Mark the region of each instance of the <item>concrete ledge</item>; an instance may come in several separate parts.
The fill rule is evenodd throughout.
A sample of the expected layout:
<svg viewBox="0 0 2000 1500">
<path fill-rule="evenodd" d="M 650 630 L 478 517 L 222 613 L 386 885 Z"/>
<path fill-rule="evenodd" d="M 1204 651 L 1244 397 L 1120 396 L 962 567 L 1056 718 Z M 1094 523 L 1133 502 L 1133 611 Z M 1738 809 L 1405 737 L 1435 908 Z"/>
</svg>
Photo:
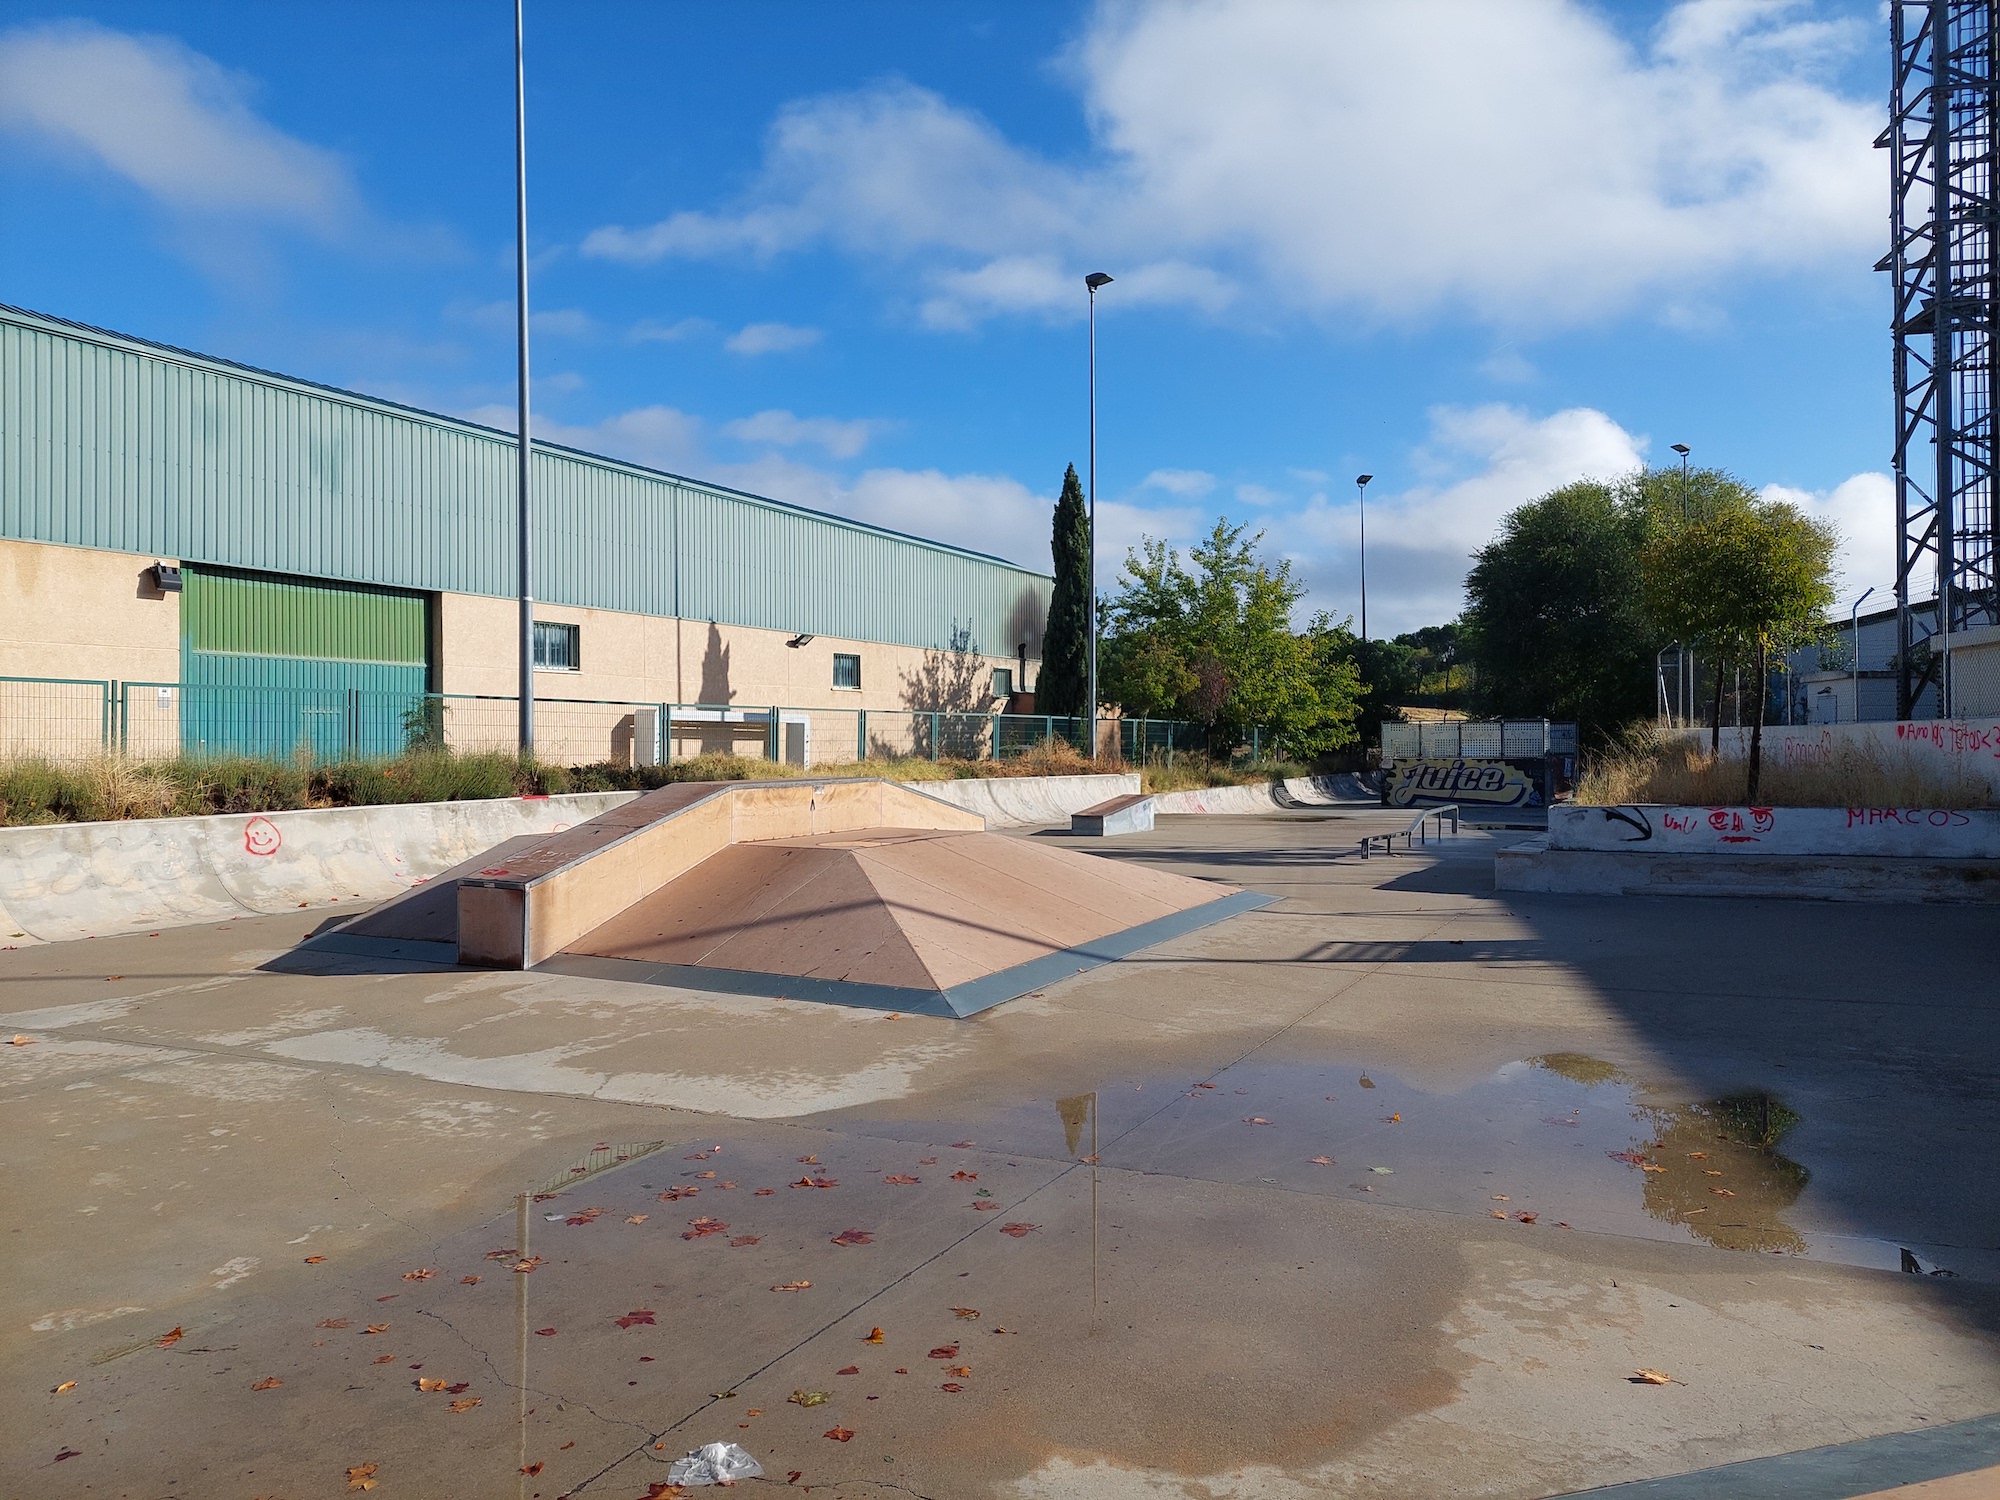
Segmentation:
<svg viewBox="0 0 2000 1500">
<path fill-rule="evenodd" d="M 1757 856 L 1911 857 L 1929 859 L 2000 859 L 2000 810 L 1943 808 L 1706 807 L 1650 804 L 1583 806 L 1567 803 L 1548 810 L 1549 845 L 1556 850 Z"/>
<path fill-rule="evenodd" d="M 1152 831 L 1155 825 L 1154 799 L 1141 793 L 1113 798 L 1072 814 L 1069 832 L 1081 836 L 1116 836 Z"/>
<path fill-rule="evenodd" d="M 1723 896 L 1885 903 L 2000 903 L 2000 859 L 1926 859 L 1890 857 L 1685 854 L 1561 850 L 1552 848 L 1546 834 L 1495 853 L 1496 890 L 1586 895 Z"/>
</svg>

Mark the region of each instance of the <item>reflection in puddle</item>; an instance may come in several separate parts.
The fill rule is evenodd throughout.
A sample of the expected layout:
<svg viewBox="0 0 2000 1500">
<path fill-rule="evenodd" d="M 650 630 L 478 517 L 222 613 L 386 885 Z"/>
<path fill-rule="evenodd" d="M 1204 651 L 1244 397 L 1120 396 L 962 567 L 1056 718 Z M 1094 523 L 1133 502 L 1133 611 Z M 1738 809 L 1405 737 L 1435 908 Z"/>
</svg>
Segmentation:
<svg viewBox="0 0 2000 1500">
<path fill-rule="evenodd" d="M 1610 1154 L 1643 1177 L 1643 1207 L 1652 1218 L 1683 1227 L 1699 1239 L 1724 1249 L 1806 1254 L 1806 1237 L 1781 1219 L 1809 1182 L 1809 1171 L 1777 1150 L 1778 1142 L 1799 1122 L 1799 1115 L 1766 1091 L 1744 1091 L 1707 1104 L 1655 1105 L 1638 1098 L 1630 1080 L 1609 1063 L 1580 1054 L 1560 1053 L 1529 1059 L 1531 1065 L 1592 1089 L 1615 1084 L 1627 1092 L 1633 1119 L 1652 1128 L 1649 1141 Z"/>
</svg>

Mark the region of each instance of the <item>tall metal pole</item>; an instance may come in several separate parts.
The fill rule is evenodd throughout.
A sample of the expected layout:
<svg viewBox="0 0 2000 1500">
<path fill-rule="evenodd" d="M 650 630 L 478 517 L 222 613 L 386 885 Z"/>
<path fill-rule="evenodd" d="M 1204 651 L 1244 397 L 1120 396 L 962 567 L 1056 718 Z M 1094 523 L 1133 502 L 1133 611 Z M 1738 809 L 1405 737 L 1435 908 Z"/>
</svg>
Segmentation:
<svg viewBox="0 0 2000 1500">
<path fill-rule="evenodd" d="M 517 315 L 517 428 L 518 470 L 517 493 L 519 620 L 519 657 L 518 704 L 519 748 L 524 757 L 534 750 L 533 610 L 527 195 L 525 136 L 524 0 L 515 0 L 516 48 Z"/>
<path fill-rule="evenodd" d="M 1356 477 L 1357 489 L 1360 501 L 1359 522 L 1360 564 L 1360 636 L 1364 644 L 1369 639 L 1366 600 L 1365 488 L 1374 476 L 1365 474 Z"/>
<path fill-rule="evenodd" d="M 1852 646 L 1851 677 L 1854 701 L 1854 720 L 1861 721 L 1859 681 L 1860 672 L 1859 661 L 1858 612 L 1861 605 L 1876 590 L 1872 586 L 1856 600 L 1851 608 L 1851 632 Z"/>
<path fill-rule="evenodd" d="M 1095 393 L 1095 294 L 1100 287 L 1112 283 L 1113 277 L 1096 271 L 1085 277 L 1089 310 L 1089 440 L 1087 505 L 1089 537 L 1088 556 L 1089 585 L 1087 602 L 1088 648 L 1087 718 L 1088 730 L 1088 754 L 1094 761 L 1098 752 L 1098 621 L 1096 606 L 1095 536 L 1095 470 L 1096 448 Z"/>
</svg>

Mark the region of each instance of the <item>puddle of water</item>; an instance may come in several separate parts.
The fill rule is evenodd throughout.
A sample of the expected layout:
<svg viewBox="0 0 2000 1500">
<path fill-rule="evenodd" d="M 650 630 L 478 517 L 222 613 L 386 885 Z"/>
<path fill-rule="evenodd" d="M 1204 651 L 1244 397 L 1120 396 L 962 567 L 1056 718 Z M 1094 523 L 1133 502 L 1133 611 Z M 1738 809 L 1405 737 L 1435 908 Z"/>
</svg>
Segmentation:
<svg viewBox="0 0 2000 1500">
<path fill-rule="evenodd" d="M 1786 1153 L 1799 1116 L 1778 1096 L 1753 1090 L 1717 1100 L 1693 1099 L 1630 1077 L 1608 1061 L 1562 1052 L 1511 1062 L 1458 1094 L 1432 1094 L 1380 1069 L 1246 1061 L 1204 1080 L 1127 1077 L 1100 1085 L 1102 1166 L 1334 1195 L 1358 1201 L 1508 1220 L 1532 1230 L 1593 1230 L 1705 1245 L 1728 1251 L 1799 1256 L 1883 1269 L 2000 1278 L 2000 1255 L 1896 1238 L 1897 1225 L 1849 1230 L 1856 1206 L 1813 1196 L 1811 1166 Z M 1077 1101 L 1040 1100 L 1007 1107 L 975 1126 L 963 1114 L 935 1128 L 975 1137 L 984 1150 L 1079 1158 Z M 908 1138 L 922 1123 L 847 1121 L 844 1125 Z"/>
</svg>

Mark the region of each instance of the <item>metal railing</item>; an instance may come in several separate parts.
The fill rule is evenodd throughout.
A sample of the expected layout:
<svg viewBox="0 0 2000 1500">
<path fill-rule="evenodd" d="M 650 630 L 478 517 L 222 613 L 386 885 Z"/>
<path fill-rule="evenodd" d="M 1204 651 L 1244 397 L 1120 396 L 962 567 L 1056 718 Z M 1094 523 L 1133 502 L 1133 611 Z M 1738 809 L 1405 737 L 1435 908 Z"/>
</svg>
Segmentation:
<svg viewBox="0 0 2000 1500">
<path fill-rule="evenodd" d="M 331 687 L 281 687 L 45 678 L 0 678 L 0 759 L 78 760 L 111 753 L 142 759 L 237 756 L 314 764 L 381 759 L 424 749 L 512 754 L 518 743 L 518 701 L 511 695 L 444 694 Z M 715 753 L 764 759 L 802 769 L 889 757 L 1005 760 L 1046 744 L 1065 743 L 1081 750 L 1087 729 L 1080 718 L 895 709 L 802 708 L 781 705 L 673 703 L 548 697 L 536 699 L 536 755 L 548 763 L 650 765 Z M 1204 747 L 1202 726 L 1176 721 L 1127 718 L 1117 722 L 1119 749 L 1127 760 L 1165 759 Z"/>
<path fill-rule="evenodd" d="M 1494 721 L 1386 722 L 1381 726 L 1380 755 L 1385 762 L 1418 759 L 1541 759 L 1551 755 L 1575 754 L 1577 747 L 1577 725 L 1541 720 L 1498 720 Z"/>
</svg>

